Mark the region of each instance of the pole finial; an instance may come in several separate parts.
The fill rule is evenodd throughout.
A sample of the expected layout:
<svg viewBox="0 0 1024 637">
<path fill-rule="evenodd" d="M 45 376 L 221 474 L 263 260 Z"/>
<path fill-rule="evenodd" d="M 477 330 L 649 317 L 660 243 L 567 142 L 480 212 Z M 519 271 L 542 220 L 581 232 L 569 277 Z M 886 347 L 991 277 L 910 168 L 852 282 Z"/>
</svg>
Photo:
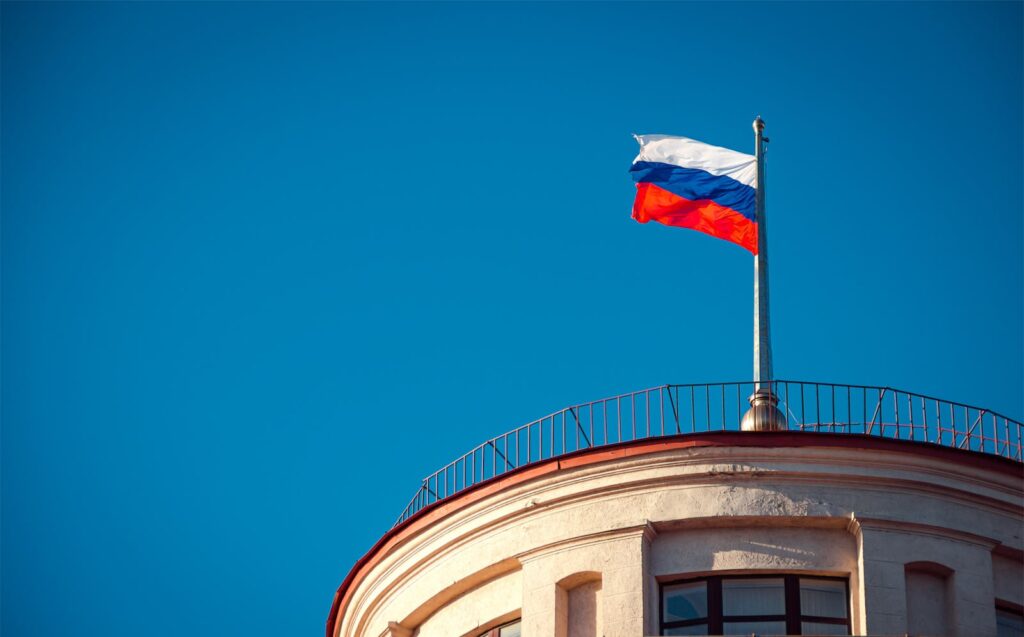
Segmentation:
<svg viewBox="0 0 1024 637">
<path fill-rule="evenodd" d="M 765 127 L 765 123 L 763 119 L 758 115 L 755 119 L 753 123 L 753 128 L 755 133 L 759 133 L 763 131 Z"/>
</svg>

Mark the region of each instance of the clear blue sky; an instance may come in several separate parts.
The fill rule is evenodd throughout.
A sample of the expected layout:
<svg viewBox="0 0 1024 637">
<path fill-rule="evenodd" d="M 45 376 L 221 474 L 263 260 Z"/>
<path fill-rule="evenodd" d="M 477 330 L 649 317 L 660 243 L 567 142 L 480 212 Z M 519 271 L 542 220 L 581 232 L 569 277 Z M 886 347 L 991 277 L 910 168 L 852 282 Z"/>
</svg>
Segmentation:
<svg viewBox="0 0 1024 637">
<path fill-rule="evenodd" d="M 5 636 L 321 635 L 333 592 L 356 559 L 389 527 L 424 475 L 486 438 L 571 403 L 663 383 L 750 379 L 752 258 L 740 248 L 695 232 L 631 222 L 633 133 L 673 133 L 752 152 L 751 119 L 762 114 L 772 140 L 768 195 L 777 376 L 895 386 L 1024 416 L 1024 213 L 1022 4 L 320 4 L 2 4 L 2 631 Z"/>
</svg>

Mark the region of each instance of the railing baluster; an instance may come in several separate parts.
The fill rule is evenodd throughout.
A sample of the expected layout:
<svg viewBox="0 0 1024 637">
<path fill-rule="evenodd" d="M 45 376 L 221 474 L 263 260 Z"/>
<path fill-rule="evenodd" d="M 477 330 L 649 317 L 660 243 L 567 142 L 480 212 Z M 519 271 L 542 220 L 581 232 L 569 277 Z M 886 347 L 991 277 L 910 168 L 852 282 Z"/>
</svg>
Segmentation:
<svg viewBox="0 0 1024 637">
<path fill-rule="evenodd" d="M 916 437 L 916 431 L 914 419 L 913 398 L 911 394 L 907 394 L 908 402 L 908 412 L 910 424 L 910 439 L 915 441 Z"/>
<path fill-rule="evenodd" d="M 644 392 L 645 404 L 645 437 L 650 437 L 651 433 L 650 410 L 650 391 L 648 390 Z"/>
<path fill-rule="evenodd" d="M 679 424 L 678 397 L 678 388 L 676 388 L 676 396 L 674 397 L 672 393 L 672 386 L 666 386 L 667 395 L 672 409 L 677 434 L 681 433 Z"/>
<path fill-rule="evenodd" d="M 635 392 L 630 395 L 631 399 L 631 409 L 632 431 L 632 440 L 636 440 L 636 408 L 635 404 L 636 400 L 636 394 Z"/>
<path fill-rule="evenodd" d="M 697 431 L 695 419 L 695 388 L 692 384 L 690 387 L 691 399 L 691 434 Z"/>
<path fill-rule="evenodd" d="M 743 412 L 741 400 L 742 386 L 738 384 L 736 385 L 737 411 L 737 423 L 742 424 L 742 420 Z M 787 409 L 788 411 L 788 404 Z"/>
<path fill-rule="evenodd" d="M 664 437 L 665 433 L 665 424 L 664 395 L 664 391 L 661 389 L 659 389 L 660 416 L 661 437 Z"/>
<path fill-rule="evenodd" d="M 827 427 L 829 419 L 824 416 L 820 403 L 820 383 L 814 383 L 814 403 L 813 407 L 815 410 L 814 422 L 817 424 L 815 430 L 819 431 L 823 430 Z"/>
<path fill-rule="evenodd" d="M 721 396 L 721 415 L 722 429 L 725 430 L 727 426 L 725 414 L 726 410 L 725 385 L 724 384 L 720 386 Z"/>
<path fill-rule="evenodd" d="M 601 412 L 604 416 L 604 444 L 608 443 L 608 400 L 601 400 Z"/>
<path fill-rule="evenodd" d="M 928 417 L 927 413 L 926 400 L 922 397 L 920 397 L 922 417 L 922 419 L 924 430 L 924 440 L 927 441 L 928 439 Z"/>
<path fill-rule="evenodd" d="M 617 442 L 622 442 L 621 423 L 621 396 L 616 399 L 617 425 Z"/>
<path fill-rule="evenodd" d="M 894 405 L 896 426 L 897 436 L 896 434 L 897 439 L 901 439 L 902 435 L 902 431 L 901 427 L 899 405 L 899 392 L 894 392 Z"/>
<path fill-rule="evenodd" d="M 960 426 L 960 434 L 961 438 L 958 449 L 966 447 L 969 448 L 970 444 L 971 434 L 969 427 L 970 417 L 968 409 L 964 408 L 963 411 Z"/>
<path fill-rule="evenodd" d="M 805 406 L 804 389 L 804 384 L 800 382 L 800 387 L 801 413 L 800 418 L 802 424 L 807 424 L 808 420 L 806 416 Z"/>
<path fill-rule="evenodd" d="M 852 432 L 852 401 L 851 388 L 847 385 L 847 411 L 846 428 L 847 432 Z"/>
<path fill-rule="evenodd" d="M 834 432 L 835 430 L 836 420 L 835 416 L 836 412 L 835 405 L 835 385 L 830 385 L 831 393 L 831 403 L 832 415 L 831 422 L 830 431 Z"/>
<path fill-rule="evenodd" d="M 998 425 L 996 416 L 993 412 L 992 416 L 993 446 L 993 453 L 998 454 L 999 446 L 999 440 Z"/>
<path fill-rule="evenodd" d="M 707 430 L 710 431 L 711 429 L 711 424 L 710 401 L 710 386 L 705 385 L 705 396 L 707 423 Z"/>
<path fill-rule="evenodd" d="M 526 431 L 527 437 L 527 463 L 532 462 L 532 423 L 527 425 Z"/>
<path fill-rule="evenodd" d="M 860 392 L 861 398 L 860 412 L 859 417 L 856 422 L 858 433 L 867 434 L 868 410 L 868 406 L 869 402 L 868 397 L 868 390 L 863 388 L 858 388 Z"/>
<path fill-rule="evenodd" d="M 949 445 L 955 447 L 958 443 L 958 434 L 956 422 L 956 413 L 953 405 L 949 404 L 948 426 L 944 430 L 950 434 L 951 439 Z"/>
<path fill-rule="evenodd" d="M 562 442 L 561 453 L 567 453 L 566 446 L 567 442 L 566 437 L 566 410 L 562 410 L 562 420 L 561 424 L 562 432 Z"/>
</svg>

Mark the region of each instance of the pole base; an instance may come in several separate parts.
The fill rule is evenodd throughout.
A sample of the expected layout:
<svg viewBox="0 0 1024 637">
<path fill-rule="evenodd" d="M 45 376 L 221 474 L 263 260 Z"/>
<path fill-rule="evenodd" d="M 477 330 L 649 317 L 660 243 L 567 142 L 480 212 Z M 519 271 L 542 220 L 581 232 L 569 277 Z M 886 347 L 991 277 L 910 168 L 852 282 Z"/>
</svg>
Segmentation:
<svg viewBox="0 0 1024 637">
<path fill-rule="evenodd" d="M 749 398 L 751 407 L 744 415 L 741 422 L 741 430 L 746 431 L 787 431 L 787 420 L 785 416 L 778 408 L 778 399 L 766 385 L 755 391 Z"/>
</svg>

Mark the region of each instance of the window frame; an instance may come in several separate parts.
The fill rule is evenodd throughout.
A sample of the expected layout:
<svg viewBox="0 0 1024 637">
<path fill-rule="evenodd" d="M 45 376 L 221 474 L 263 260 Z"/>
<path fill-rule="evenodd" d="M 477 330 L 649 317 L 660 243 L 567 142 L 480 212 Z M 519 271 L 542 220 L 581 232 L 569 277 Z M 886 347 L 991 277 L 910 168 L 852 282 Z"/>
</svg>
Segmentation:
<svg viewBox="0 0 1024 637">
<path fill-rule="evenodd" d="M 659 635 L 670 629 L 705 624 L 708 630 L 707 635 L 724 635 L 723 625 L 727 622 L 758 621 L 781 621 L 786 624 L 786 635 L 802 635 L 802 622 L 813 622 L 846 626 L 846 635 L 851 635 L 851 606 L 849 580 L 845 577 L 821 576 L 809 574 L 770 573 L 742 574 L 737 573 L 725 575 L 710 575 L 668 580 L 659 583 Z M 784 588 L 785 613 L 773 615 L 724 615 L 723 610 L 722 581 L 730 579 L 782 579 Z M 802 615 L 800 605 L 800 578 L 843 582 L 845 588 L 846 612 L 846 619 L 806 615 Z M 698 582 L 706 582 L 708 616 L 700 619 L 665 621 L 665 588 L 677 585 Z"/>
</svg>

